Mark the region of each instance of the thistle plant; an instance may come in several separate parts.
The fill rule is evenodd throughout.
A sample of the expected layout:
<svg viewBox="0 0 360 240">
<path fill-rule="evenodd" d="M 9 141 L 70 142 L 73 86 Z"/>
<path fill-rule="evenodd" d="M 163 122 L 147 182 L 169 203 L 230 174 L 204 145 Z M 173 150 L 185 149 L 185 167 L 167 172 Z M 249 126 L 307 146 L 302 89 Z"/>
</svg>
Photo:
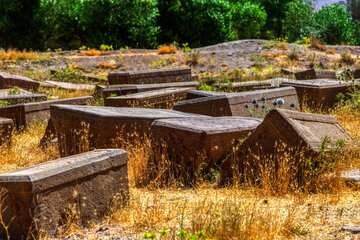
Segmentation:
<svg viewBox="0 0 360 240">
<path fill-rule="evenodd" d="M 281 107 L 285 104 L 285 100 L 283 98 L 279 98 L 272 102 L 272 107 L 267 105 L 267 98 L 264 96 L 263 96 L 259 99 L 261 100 L 253 99 L 252 98 L 251 105 L 247 104 L 246 103 L 244 107 L 249 110 L 250 114 L 251 117 L 264 118 L 266 115 L 272 108 Z M 296 105 L 294 103 L 290 103 L 290 108 L 295 108 Z"/>
</svg>

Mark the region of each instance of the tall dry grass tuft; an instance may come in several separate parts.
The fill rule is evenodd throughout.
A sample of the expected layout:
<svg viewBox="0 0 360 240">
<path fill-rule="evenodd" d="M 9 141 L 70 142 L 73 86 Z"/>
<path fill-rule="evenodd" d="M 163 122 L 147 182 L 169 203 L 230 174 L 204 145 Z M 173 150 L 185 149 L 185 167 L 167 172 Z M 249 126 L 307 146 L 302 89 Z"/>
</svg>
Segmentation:
<svg viewBox="0 0 360 240">
<path fill-rule="evenodd" d="M 162 45 L 158 47 L 158 54 L 176 54 L 177 49 L 175 45 L 171 44 L 172 45 Z"/>
<path fill-rule="evenodd" d="M 6 51 L 4 50 L 0 50 L 0 60 L 18 61 L 19 60 L 32 60 L 39 59 L 40 57 L 39 53 L 30 51 L 31 52 L 29 52 L 25 50 L 21 51 L 17 50 L 10 50 Z"/>
<path fill-rule="evenodd" d="M 31 125 L 26 130 L 20 131 L 15 131 L 12 137 L 12 144 L 8 147 L 5 145 L 0 146 L 0 171 L 1 173 L 18 169 L 55 159 L 59 157 L 58 151 L 56 146 L 50 146 L 43 149 L 39 147 L 40 140 L 44 133 L 46 126 L 43 122 L 39 124 Z"/>
</svg>

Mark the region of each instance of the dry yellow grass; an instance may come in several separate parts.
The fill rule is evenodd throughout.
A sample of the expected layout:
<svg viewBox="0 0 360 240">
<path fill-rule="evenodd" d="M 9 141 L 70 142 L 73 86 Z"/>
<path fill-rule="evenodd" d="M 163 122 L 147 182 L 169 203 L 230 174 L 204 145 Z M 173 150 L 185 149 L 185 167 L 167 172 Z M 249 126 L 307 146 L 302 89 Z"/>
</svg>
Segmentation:
<svg viewBox="0 0 360 240">
<path fill-rule="evenodd" d="M 143 233 L 155 233 L 159 238 L 161 230 L 165 229 L 169 232 L 162 239 L 181 239 L 178 234 L 180 230 L 185 230 L 189 239 L 191 233 L 195 234 L 203 230 L 206 238 L 221 239 L 344 239 L 352 239 L 352 235 L 348 233 L 339 231 L 343 225 L 360 224 L 360 193 L 344 186 L 335 188 L 329 193 L 308 194 L 301 192 L 295 192 L 284 194 L 280 196 L 260 188 L 251 188 L 243 189 L 239 187 L 223 188 L 218 188 L 216 184 L 202 183 L 197 188 L 185 190 L 176 187 L 158 188 L 154 185 L 146 188 L 140 188 L 146 170 L 147 160 L 151 153 L 150 142 L 146 142 L 140 145 L 127 146 L 129 154 L 128 170 L 131 189 L 130 204 L 124 209 L 113 209 L 106 219 L 100 224 L 94 224 L 88 229 L 79 228 L 76 224 L 68 228 L 66 232 L 58 234 L 60 239 L 67 237 L 81 239 L 112 239 L 118 236 L 129 236 L 135 239 L 143 239 Z M 10 148 L 0 147 L 0 173 L 32 165 L 59 157 L 57 150 L 54 146 L 44 150 L 37 146 L 45 128 L 44 123 L 28 127 L 25 131 L 15 133 L 12 144 Z M 360 115 L 343 108 L 338 108 L 329 113 L 335 116 L 356 139 L 360 139 Z M 358 155 L 348 156 L 349 168 L 360 167 Z M 53 95 L 62 95 L 54 92 Z"/>
<path fill-rule="evenodd" d="M 15 50 L 10 50 L 6 51 L 4 50 L 0 50 L 0 60 L 8 60 L 12 61 L 25 60 L 32 60 L 39 59 L 40 57 L 39 53 L 35 52 L 29 52 L 25 50 L 21 51 Z"/>
<path fill-rule="evenodd" d="M 162 45 L 158 47 L 158 54 L 176 54 L 176 50 L 177 50 L 175 46 L 172 44 L 170 45 Z"/>
</svg>

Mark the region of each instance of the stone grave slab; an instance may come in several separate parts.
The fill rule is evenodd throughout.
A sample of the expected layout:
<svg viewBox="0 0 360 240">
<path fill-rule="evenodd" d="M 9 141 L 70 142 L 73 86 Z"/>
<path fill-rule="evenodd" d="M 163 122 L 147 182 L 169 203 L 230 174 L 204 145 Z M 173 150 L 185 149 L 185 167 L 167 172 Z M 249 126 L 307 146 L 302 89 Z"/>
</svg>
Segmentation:
<svg viewBox="0 0 360 240">
<path fill-rule="evenodd" d="M 307 70 L 295 73 L 295 76 L 297 80 L 301 80 L 318 79 L 337 79 L 337 77 L 338 71 L 324 70 L 314 69 L 311 69 Z"/>
<path fill-rule="evenodd" d="M 13 131 L 14 125 L 14 124 L 12 119 L 5 118 L 1 118 L 0 116 L 0 145 L 5 144 L 10 144 Z"/>
<path fill-rule="evenodd" d="M 62 104 L 85 105 L 90 105 L 94 103 L 94 98 L 91 96 L 86 96 L 84 97 L 80 97 L 64 99 L 40 102 L 19 104 L 5 107 L 0 107 L 0 117 L 9 118 L 14 120 L 15 125 L 17 128 L 31 124 L 37 122 L 39 122 L 50 119 L 50 106 L 54 104 Z"/>
<path fill-rule="evenodd" d="M 55 85 L 53 86 L 60 88 L 58 89 L 63 89 L 73 91 L 91 91 L 95 90 L 96 86 L 95 85 L 85 84 L 79 84 L 64 82 L 51 81 L 47 81 L 45 82 L 53 85 Z"/>
<path fill-rule="evenodd" d="M 11 91 L 11 89 L 4 89 L 0 89 L 0 101 L 4 101 L 9 103 L 9 105 L 24 103 L 35 102 L 42 101 L 46 101 L 47 99 L 45 95 L 41 94 L 35 94 L 25 90 L 21 89 L 18 90 L 21 92 L 14 94 L 9 94 L 9 90 Z"/>
<path fill-rule="evenodd" d="M 78 214 L 80 225 L 87 226 L 93 222 L 100 222 L 116 199 L 119 206 L 127 204 L 129 197 L 129 187 L 127 165 L 128 156 L 126 152 L 120 149 L 101 149 L 65 158 L 62 158 L 6 173 L 0 175 L 0 182 L 2 206 L 1 212 L 4 223 L 10 223 L 9 234 L 12 239 L 25 239 L 36 238 L 42 232 L 49 236 L 55 236 L 58 229 L 61 225 L 68 211 L 74 210 Z M 6 238 L 4 228 L 0 225 L 0 236 Z"/>
<path fill-rule="evenodd" d="M 0 89 L 11 88 L 17 86 L 17 87 L 29 90 L 36 90 L 39 88 L 40 84 L 40 83 L 29 78 L 23 76 L 10 74 L 6 73 L 0 72 Z"/>
<path fill-rule="evenodd" d="M 168 118 L 198 117 L 198 115 L 184 113 L 172 110 L 164 109 L 129 108 L 109 107 L 87 106 L 55 105 L 51 105 L 51 117 L 59 143 L 59 148 L 61 156 L 67 156 L 86 151 L 89 149 L 110 148 L 116 148 L 120 147 L 126 149 L 130 146 L 136 146 L 136 144 L 142 144 L 150 135 L 150 125 L 154 120 Z"/>
<path fill-rule="evenodd" d="M 191 68 L 187 67 L 183 67 L 181 68 L 159 69 L 128 72 L 113 73 L 109 73 L 108 80 L 110 85 L 129 84 L 151 84 L 160 83 L 183 82 L 188 82 L 192 81 Z"/>
<path fill-rule="evenodd" d="M 273 109 L 267 115 L 263 121 L 256 129 L 240 146 L 235 156 L 225 161 L 221 167 L 221 182 L 223 185 L 233 178 L 233 169 L 237 169 L 241 177 L 251 172 L 252 175 L 247 175 L 247 178 L 257 178 L 259 174 L 259 164 L 270 160 L 275 163 L 275 168 L 278 169 L 279 163 L 278 152 L 284 152 L 295 158 L 290 160 L 296 162 L 298 165 L 294 171 L 300 171 L 304 168 L 305 162 L 307 157 L 315 156 L 320 150 L 321 145 L 325 136 L 330 138 L 331 142 L 328 146 L 328 150 L 335 148 L 335 142 L 339 140 L 344 140 L 347 144 L 353 141 L 351 137 L 337 120 L 333 116 L 315 114 L 298 112 L 285 109 Z M 298 154 L 302 151 L 303 155 Z"/>
<path fill-rule="evenodd" d="M 293 80 L 283 81 L 280 86 L 286 87 L 291 86 L 295 88 L 298 95 L 300 104 L 305 104 L 310 107 L 315 108 L 323 109 L 327 109 L 332 107 L 338 102 L 337 95 L 341 93 L 346 96 L 350 91 L 352 84 L 358 86 L 360 82 L 356 81 L 354 83 L 350 82 L 341 81 L 328 79 L 317 79 L 313 80 L 305 80 L 307 81 Z"/>
<path fill-rule="evenodd" d="M 360 170 L 348 170 L 350 171 L 345 171 L 341 173 L 341 177 L 346 181 L 355 183 L 360 184 Z"/>
<path fill-rule="evenodd" d="M 201 170 L 208 173 L 211 168 L 215 168 L 219 162 L 226 154 L 230 152 L 240 139 L 246 137 L 260 124 L 262 120 L 254 118 L 240 117 L 220 117 L 216 118 L 210 117 L 200 117 L 198 118 L 190 118 L 162 119 L 154 121 L 151 125 L 151 139 L 153 151 L 153 155 L 149 164 L 149 170 L 152 179 L 159 179 L 159 172 L 165 182 L 172 177 L 182 181 L 184 185 L 194 185 L 197 178 Z M 165 164 L 163 160 L 164 155 L 169 164 L 166 169 L 161 169 Z M 164 172 L 171 173 L 172 176 L 165 175 Z"/>
<path fill-rule="evenodd" d="M 131 107 L 154 108 L 162 108 L 171 109 L 176 102 L 184 100 L 187 98 L 187 92 L 195 88 L 166 88 L 164 89 L 150 91 L 142 93 L 138 93 L 127 95 L 115 97 L 110 97 L 105 99 L 105 106 L 124 107 Z"/>
<path fill-rule="evenodd" d="M 218 117 L 219 116 L 232 116 L 255 117 L 263 117 L 266 115 L 267 111 L 273 108 L 299 109 L 297 96 L 295 88 L 289 87 L 280 88 L 265 90 L 260 90 L 237 93 L 204 92 L 204 94 L 211 94 L 214 96 L 202 97 L 178 102 L 174 106 L 174 110 L 205 115 Z M 278 100 L 281 99 L 285 102 L 280 105 L 273 105 L 273 102 Z M 251 103 L 256 100 L 255 104 Z"/>
<path fill-rule="evenodd" d="M 229 89 L 229 88 L 233 90 L 238 92 L 254 90 L 256 88 L 262 88 L 264 89 L 271 88 L 273 84 L 274 83 L 270 80 L 266 80 L 262 81 L 248 81 L 238 82 L 234 82 L 229 86 L 228 84 L 224 83 L 216 83 L 212 85 L 222 90 Z"/>
<path fill-rule="evenodd" d="M 194 87 L 199 83 L 195 81 L 191 81 L 193 82 L 181 82 L 171 83 L 149 84 L 141 84 L 137 85 L 133 84 L 115 85 L 111 85 L 107 87 L 103 90 L 103 94 L 105 98 L 115 94 L 118 96 L 144 92 L 158 90 L 166 88 L 183 88 Z"/>
</svg>

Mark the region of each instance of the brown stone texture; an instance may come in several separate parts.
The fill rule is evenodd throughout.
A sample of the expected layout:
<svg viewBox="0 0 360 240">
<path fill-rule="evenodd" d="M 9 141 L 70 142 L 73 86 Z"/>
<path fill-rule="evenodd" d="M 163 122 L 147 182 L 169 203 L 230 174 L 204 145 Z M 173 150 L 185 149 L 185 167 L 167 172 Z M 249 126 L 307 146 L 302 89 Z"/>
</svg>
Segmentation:
<svg viewBox="0 0 360 240">
<path fill-rule="evenodd" d="M 85 84 L 78 84 L 65 82 L 51 81 L 47 81 L 45 82 L 53 85 L 55 85 L 53 86 L 60 88 L 58 89 L 63 89 L 73 91 L 91 91 L 95 90 L 96 86 L 95 85 Z"/>
<path fill-rule="evenodd" d="M 107 87 L 103 90 L 103 94 L 105 98 L 111 96 L 109 95 L 115 94 L 118 96 L 144 92 L 158 90 L 166 88 L 185 88 L 194 87 L 199 83 L 195 81 L 191 81 L 193 82 L 182 82 L 170 83 L 148 84 L 137 84 L 139 85 L 133 84 L 115 85 L 111 85 Z"/>
<path fill-rule="evenodd" d="M 251 174 L 251 178 L 257 178 L 260 171 L 259 166 L 260 161 L 267 161 L 271 160 L 275 165 L 275 169 L 279 169 L 279 161 L 277 153 L 281 151 L 287 153 L 295 158 L 295 156 L 304 159 L 308 156 L 314 156 L 320 149 L 324 136 L 329 137 L 331 141 L 327 149 L 335 148 L 335 142 L 342 139 L 346 142 L 353 142 L 350 136 L 339 122 L 332 116 L 298 112 L 284 109 L 273 109 L 267 115 L 263 121 L 256 129 L 240 146 L 235 156 L 228 159 L 221 165 L 221 184 L 224 185 L 232 180 L 234 171 L 239 171 L 236 173 L 243 177 L 247 174 L 249 179 Z M 302 171 L 303 167 L 299 165 L 293 171 Z M 303 153 L 302 158 L 298 153 Z"/>
<path fill-rule="evenodd" d="M 337 79 L 337 71 L 326 70 L 310 69 L 308 70 L 307 70 L 295 73 L 295 76 L 297 80 L 301 80 L 318 79 Z"/>
<path fill-rule="evenodd" d="M 151 140 L 153 151 L 153 155 L 149 164 L 149 171 L 152 179 L 157 179 L 158 184 L 161 177 L 165 184 L 172 178 L 182 181 L 184 185 L 190 186 L 195 184 L 197 176 L 199 176 L 200 172 L 207 173 L 212 168 L 216 168 L 222 158 L 233 149 L 239 140 L 245 137 L 250 133 L 260 124 L 262 120 L 254 118 L 238 117 L 219 117 L 217 118 L 209 117 L 193 118 L 163 119 L 154 121 L 151 125 Z"/>
<path fill-rule="evenodd" d="M 197 98 L 178 102 L 174 106 L 174 110 L 205 115 L 218 117 L 219 116 L 232 116 L 255 117 L 263 117 L 266 113 L 266 111 L 274 107 L 273 102 L 280 98 L 281 98 L 286 102 L 282 105 L 276 105 L 275 108 L 299 109 L 297 96 L 295 88 L 289 87 L 284 88 L 280 88 L 265 90 L 260 90 L 237 93 L 209 92 L 203 91 L 203 95 L 212 95 L 212 96 Z M 257 108 L 251 101 L 256 100 L 259 105 Z M 260 100 L 265 96 L 265 102 Z M 265 108 L 260 108 L 263 104 Z M 294 107 L 289 106 L 293 103 Z M 189 94 L 194 93 L 192 90 Z M 200 94 L 198 90 L 196 94 Z M 247 104 L 248 108 L 245 108 Z"/>
<path fill-rule="evenodd" d="M 39 82 L 32 80 L 29 78 L 22 76 L 9 74 L 7 73 L 0 72 L 0 89 L 11 88 L 17 86 L 17 87 L 29 90 L 36 90 L 39 88 L 40 84 Z"/>
<path fill-rule="evenodd" d="M 332 107 L 338 102 L 337 95 L 341 93 L 345 95 L 350 92 L 353 85 L 360 85 L 357 81 L 353 82 L 355 83 L 342 81 L 327 79 L 316 79 L 314 80 L 308 80 L 304 81 L 296 80 L 290 80 L 282 82 L 280 85 L 284 87 L 291 86 L 295 88 L 298 96 L 300 104 L 305 103 L 307 107 L 322 109 L 327 109 Z"/>
<path fill-rule="evenodd" d="M 5 118 L 1 118 L 0 116 L 0 145 L 5 144 L 10 144 L 11 142 L 11 138 L 14 126 L 13 120 L 11 119 Z"/>
<path fill-rule="evenodd" d="M 79 225 L 88 226 L 94 222 L 98 222 L 107 213 L 112 205 L 124 206 L 129 200 L 129 187 L 127 165 L 127 153 L 120 149 L 102 149 L 65 158 L 55 160 L 0 175 L 0 181 L 2 206 L 1 213 L 5 224 L 9 224 L 9 234 L 12 239 L 36 239 L 41 232 L 49 236 L 55 236 L 59 229 L 70 220 L 65 217 L 71 213 L 78 217 Z M 3 226 L 0 226 L 0 237 L 6 237 Z"/>
<path fill-rule="evenodd" d="M 138 93 L 121 96 L 115 97 L 110 97 L 105 99 L 105 106 L 124 107 L 131 107 L 154 108 L 162 108 L 171 109 L 176 102 L 184 100 L 187 98 L 187 92 L 195 88 L 166 88 L 164 89 L 150 91 L 142 93 Z"/>
<path fill-rule="evenodd" d="M 94 103 L 94 98 L 91 96 L 87 96 L 85 97 L 80 97 L 64 99 L 40 102 L 19 104 L 5 107 L 0 107 L 0 117 L 10 118 L 13 119 L 15 124 L 17 128 L 28 125 L 33 123 L 42 121 L 50 119 L 50 106 L 54 104 L 65 104 L 82 105 L 86 105 L 86 104 L 90 105 Z"/>
<path fill-rule="evenodd" d="M 94 149 L 105 148 L 124 148 L 133 147 L 137 144 L 142 144 L 150 137 L 150 124 L 157 119 L 171 118 L 198 117 L 198 115 L 184 113 L 166 109 L 125 108 L 112 107 L 79 106 L 63 105 L 53 105 L 51 108 L 51 116 L 59 142 L 59 148 L 61 156 L 67 156 Z"/>
<path fill-rule="evenodd" d="M 110 73 L 108 76 L 108 80 L 110 85 L 125 84 L 149 84 L 160 83 L 183 82 L 187 82 L 192 81 L 191 68 L 187 67 L 182 68 L 160 69 L 148 70 L 136 71 L 132 72 Z"/>
<path fill-rule="evenodd" d="M 21 89 L 19 89 L 20 93 L 16 94 L 9 94 L 9 90 L 11 91 L 11 89 L 4 89 L 0 89 L 0 101 L 5 101 L 12 105 L 13 104 L 27 103 L 31 102 L 46 101 L 47 99 L 45 95 L 43 94 L 35 94 L 25 90 Z"/>
</svg>

